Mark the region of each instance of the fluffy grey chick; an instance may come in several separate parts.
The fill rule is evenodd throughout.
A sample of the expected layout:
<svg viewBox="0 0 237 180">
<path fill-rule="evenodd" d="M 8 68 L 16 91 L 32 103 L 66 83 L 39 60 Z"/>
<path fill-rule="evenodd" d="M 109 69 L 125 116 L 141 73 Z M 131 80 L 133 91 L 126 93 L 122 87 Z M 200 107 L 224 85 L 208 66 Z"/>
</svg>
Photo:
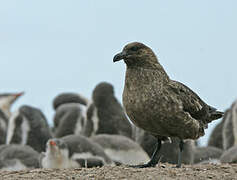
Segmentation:
<svg viewBox="0 0 237 180">
<path fill-rule="evenodd" d="M 208 146 L 217 147 L 215 148 L 223 149 L 223 129 L 226 113 L 225 113 L 223 118 L 220 123 L 217 124 L 213 130 L 210 136 L 209 137 L 208 142 Z"/>
<path fill-rule="evenodd" d="M 25 105 L 23 106 L 22 106 L 13 114 L 9 120 L 9 124 L 8 126 L 6 143 L 9 144 L 15 144 L 28 145 L 35 149 L 36 151 L 41 152 L 45 149 L 45 145 L 48 140 L 48 139 L 52 137 L 50 129 L 47 122 L 46 118 L 40 109 Z"/>
<path fill-rule="evenodd" d="M 89 107 L 87 111 L 87 120 L 84 134 L 89 137 L 90 136 L 97 134 L 116 134 L 123 135 L 127 137 L 131 138 L 132 134 L 132 128 L 131 124 L 127 118 L 125 114 L 124 110 L 121 105 L 116 98 L 114 94 L 114 90 L 113 86 L 109 83 L 105 82 L 102 82 L 97 85 L 93 91 L 93 93 L 92 97 L 93 101 L 91 105 Z"/>
<path fill-rule="evenodd" d="M 129 44 L 124 47 L 122 52 L 113 57 L 113 61 L 116 62 L 123 59 L 127 66 L 125 84 L 123 94 L 123 104 L 127 114 L 132 122 L 137 126 L 154 135 L 157 139 L 157 147 L 151 160 L 151 161 L 144 165 L 138 167 L 148 167 L 155 166 L 159 159 L 157 155 L 161 147 L 161 140 L 170 137 L 176 137 L 180 139 L 179 148 L 180 150 L 177 167 L 181 167 L 181 157 L 183 149 L 183 139 L 198 139 L 199 137 L 204 135 L 204 128 L 207 128 L 208 123 L 214 120 L 222 117 L 223 113 L 208 105 L 195 93 L 185 85 L 177 81 L 171 80 L 163 68 L 158 61 L 155 55 L 151 49 L 142 43 L 135 42 Z"/>
<path fill-rule="evenodd" d="M 223 153 L 220 158 L 221 163 L 237 163 L 237 145 L 235 146 L 234 146 L 223 152 Z"/>
<path fill-rule="evenodd" d="M 129 138 L 121 135 L 101 134 L 91 137 L 92 140 L 102 146 L 105 152 L 113 161 L 118 163 L 119 164 L 134 164 L 132 165 L 144 163 L 150 160 L 148 154 L 144 151 L 140 145 Z"/>
<path fill-rule="evenodd" d="M 223 150 L 219 148 L 210 146 L 206 146 L 208 147 L 196 147 L 194 150 L 194 164 L 205 162 L 208 162 L 219 161 L 220 158 L 223 152 Z"/>
<path fill-rule="evenodd" d="M 0 145 L 3 144 L 7 143 L 6 142 L 7 127 L 8 125 L 8 119 L 1 109 L 0 110 L 0 135 L 1 133 L 0 138 Z"/>
<path fill-rule="evenodd" d="M 237 99 L 231 106 L 227 111 L 226 109 L 225 115 L 223 121 L 224 121 L 222 133 L 223 145 L 223 149 L 226 150 L 232 147 L 233 146 L 237 145 Z"/>
<path fill-rule="evenodd" d="M 89 102 L 89 100 L 85 97 L 80 94 L 74 93 L 62 93 L 60 94 L 56 97 L 55 98 L 53 101 L 53 108 L 56 110 L 59 106 L 70 103 L 76 103 L 81 104 L 86 106 Z"/>
<path fill-rule="evenodd" d="M 88 104 L 89 106 L 89 100 L 81 95 L 74 93 L 63 93 L 59 95 L 54 99 L 53 105 L 56 112 L 54 118 L 54 136 L 57 137 L 61 137 L 72 134 L 82 134 L 83 129 L 86 123 L 86 108 Z"/>
<path fill-rule="evenodd" d="M 16 145 L 12 144 L 14 145 L 1 145 L 0 148 L 0 169 L 3 170 L 12 170 L 16 171 L 17 170 L 21 170 L 31 168 L 39 168 L 39 163 L 38 161 L 39 157 L 39 153 L 37 152 L 29 146 L 21 145 Z"/>
<path fill-rule="evenodd" d="M 40 159 L 40 163 L 43 168 L 67 168 L 86 167 L 90 168 L 91 167 L 101 166 L 109 164 L 113 164 L 112 160 L 105 154 L 102 148 L 96 143 L 85 137 L 78 135 L 69 135 L 62 138 L 59 138 L 51 139 L 47 142 L 47 146 L 46 151 L 42 156 Z"/>
</svg>

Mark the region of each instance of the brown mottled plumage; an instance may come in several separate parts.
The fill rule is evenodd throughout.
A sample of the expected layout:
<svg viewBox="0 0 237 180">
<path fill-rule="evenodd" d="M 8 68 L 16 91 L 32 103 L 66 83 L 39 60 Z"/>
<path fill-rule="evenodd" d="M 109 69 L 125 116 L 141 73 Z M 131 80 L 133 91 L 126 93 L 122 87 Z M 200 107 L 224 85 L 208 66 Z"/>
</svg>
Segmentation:
<svg viewBox="0 0 237 180">
<path fill-rule="evenodd" d="M 116 55 L 113 60 L 115 62 L 123 59 L 127 66 L 125 84 L 123 94 L 123 104 L 128 115 L 131 121 L 137 126 L 152 134 L 158 138 L 158 145 L 154 154 L 154 155 L 149 163 L 141 167 L 148 167 L 153 166 L 158 162 L 157 155 L 161 147 L 161 140 L 165 137 L 178 137 L 180 140 L 180 150 L 183 151 L 183 139 L 198 139 L 199 137 L 204 135 L 204 128 L 206 128 L 208 123 L 223 116 L 223 113 L 218 111 L 201 100 L 196 93 L 181 83 L 170 79 L 165 71 L 158 61 L 155 55 L 151 49 L 142 43 L 134 42 L 125 46 L 122 52 Z M 178 167 L 181 167 L 181 153 L 179 154 Z"/>
</svg>

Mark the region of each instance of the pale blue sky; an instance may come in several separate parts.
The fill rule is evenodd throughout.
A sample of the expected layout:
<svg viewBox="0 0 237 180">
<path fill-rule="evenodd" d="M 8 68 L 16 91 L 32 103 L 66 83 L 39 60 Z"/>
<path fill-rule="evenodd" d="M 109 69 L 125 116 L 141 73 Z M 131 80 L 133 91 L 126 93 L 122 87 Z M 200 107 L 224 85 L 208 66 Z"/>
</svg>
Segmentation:
<svg viewBox="0 0 237 180">
<path fill-rule="evenodd" d="M 10 92 L 23 91 L 27 93 L 15 104 L 14 109 L 23 104 L 28 104 L 41 108 L 51 123 L 53 114 L 52 105 L 52 99 L 60 92 L 78 92 L 90 98 L 94 86 L 101 81 L 111 82 L 115 87 L 116 95 L 120 101 L 122 93 L 125 74 L 125 67 L 123 63 L 113 64 L 112 59 L 115 53 L 119 52 L 127 42 L 138 41 L 145 43 L 153 49 L 164 67 L 171 78 L 183 82 L 195 91 L 208 103 L 222 110 L 227 109 L 237 97 L 236 69 L 237 65 L 237 1 L 233 0 L 222 1 L 218 0 L 203 0 L 195 1 L 185 0 L 173 1 L 169 0 L 134 1 L 122 0 L 118 1 L 104 0 L 97 1 L 93 0 L 82 1 L 76 0 L 49 0 L 32 1 L 28 0 L 6 0 L 0 2 L 0 81 L 1 85 L 0 92 Z M 206 136 L 202 138 L 202 144 L 205 144 L 208 135 L 214 126 L 214 122 L 206 132 Z"/>
</svg>

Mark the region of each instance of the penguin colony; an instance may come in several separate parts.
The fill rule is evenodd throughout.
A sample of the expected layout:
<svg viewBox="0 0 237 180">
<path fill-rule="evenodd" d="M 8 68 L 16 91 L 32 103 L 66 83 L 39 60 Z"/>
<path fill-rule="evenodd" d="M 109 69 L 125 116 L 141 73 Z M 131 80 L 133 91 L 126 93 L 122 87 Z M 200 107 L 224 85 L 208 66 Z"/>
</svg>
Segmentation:
<svg viewBox="0 0 237 180">
<path fill-rule="evenodd" d="M 89 168 L 94 167 L 124 165 L 137 168 L 152 167 L 156 166 L 158 162 L 165 162 L 175 164 L 180 168 L 182 163 L 187 164 L 212 163 L 237 163 L 237 102 L 227 109 L 222 120 L 212 132 L 207 147 L 199 147 L 195 140 L 204 135 L 204 130 L 209 122 L 221 118 L 223 114 L 204 102 L 190 89 L 181 83 L 170 79 L 158 61 L 152 50 L 144 44 L 135 42 L 126 45 L 122 52 L 116 55 L 113 60 L 115 62 L 123 59 L 126 64 L 127 68 L 123 99 L 124 108 L 115 97 L 113 85 L 107 82 L 98 83 L 93 91 L 91 99 L 76 93 L 62 93 L 55 97 L 52 104 L 55 111 L 53 122 L 53 128 L 49 126 L 46 117 L 40 109 L 27 105 L 22 105 L 15 111 L 11 113 L 11 105 L 25 93 L 10 93 L 0 94 L 0 170 L 20 170 L 30 168 L 75 168 L 82 167 Z"/>
</svg>

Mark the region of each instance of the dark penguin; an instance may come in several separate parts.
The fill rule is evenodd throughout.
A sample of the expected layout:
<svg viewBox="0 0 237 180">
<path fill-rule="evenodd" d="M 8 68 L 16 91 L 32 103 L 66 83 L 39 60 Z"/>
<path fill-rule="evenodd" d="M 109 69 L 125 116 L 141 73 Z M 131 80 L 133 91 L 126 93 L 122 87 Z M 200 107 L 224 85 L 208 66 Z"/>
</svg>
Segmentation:
<svg viewBox="0 0 237 180">
<path fill-rule="evenodd" d="M 84 97 L 81 95 L 74 93 L 65 93 L 58 95 L 54 100 L 53 105 L 56 112 L 54 118 L 54 136 L 57 137 L 61 137 L 72 134 L 82 134 L 83 129 L 86 123 L 86 106 L 89 105 L 89 100 Z"/>
<path fill-rule="evenodd" d="M 117 134 L 126 136 L 130 138 L 131 138 L 132 134 L 132 128 L 130 123 L 125 114 L 123 109 L 121 105 L 116 98 L 114 94 L 114 89 L 112 85 L 106 82 L 102 82 L 97 85 L 93 91 L 93 93 L 92 97 L 93 101 L 92 103 L 89 107 L 87 111 L 87 121 L 84 134 L 87 136 L 91 136 L 97 134 Z"/>
<path fill-rule="evenodd" d="M 163 68 L 158 61 L 155 55 L 151 49 L 142 43 L 134 42 L 125 46 L 122 52 L 116 55 L 113 60 L 115 62 L 123 59 L 127 66 L 125 84 L 123 94 L 123 104 L 127 114 L 132 122 L 137 126 L 154 135 L 157 139 L 157 146 L 150 162 L 144 165 L 138 166 L 136 167 L 148 167 L 155 166 L 159 160 L 158 156 L 161 146 L 161 140 L 166 139 L 169 137 L 176 137 L 180 139 L 179 148 L 180 150 L 178 158 L 178 163 L 177 167 L 181 167 L 181 157 L 183 149 L 183 139 L 197 139 L 205 134 L 204 130 L 210 122 L 223 116 L 223 113 L 208 105 L 195 93 L 185 85 L 177 81 L 171 80 Z"/>
<path fill-rule="evenodd" d="M 45 149 L 45 145 L 48 140 L 48 139 L 52 137 L 46 118 L 42 112 L 38 109 L 33 107 L 24 105 L 19 108 L 19 110 L 14 113 L 11 117 L 9 121 L 9 123 L 7 135 L 7 144 L 15 144 L 28 145 L 35 149 L 36 151 L 41 152 Z"/>
<path fill-rule="evenodd" d="M 148 154 L 144 151 L 140 145 L 129 138 L 121 135 L 101 134 L 91 137 L 92 140 L 102 146 L 105 152 L 113 161 L 118 163 L 119 164 L 134 164 L 132 165 L 144 163 L 150 160 Z"/>
<path fill-rule="evenodd" d="M 23 95 L 23 91 L 22 93 L 10 93 L 0 94 L 0 144 L 5 144 L 6 142 L 6 137 L 8 122 L 8 120 L 11 115 L 11 114 L 10 110 L 12 105 L 19 97 Z"/>
<path fill-rule="evenodd" d="M 209 147 L 196 147 L 194 150 L 194 164 L 206 162 L 218 162 L 223 152 L 223 150 L 215 147 L 207 146 Z"/>
<path fill-rule="evenodd" d="M 25 169 L 30 168 L 39 168 L 39 153 L 34 150 L 29 146 L 21 145 L 1 145 L 0 148 L 0 169 L 3 170 L 12 170 L 16 171 Z"/>
<path fill-rule="evenodd" d="M 105 154 L 101 146 L 87 138 L 79 135 L 70 135 L 62 138 L 55 139 L 51 139 L 47 142 L 47 146 L 46 151 L 42 156 L 40 162 L 41 160 L 41 166 L 44 168 L 67 168 L 86 167 L 90 168 L 91 167 L 101 166 L 109 164 L 113 164 L 112 160 Z"/>
<path fill-rule="evenodd" d="M 223 143 L 223 149 L 226 150 L 232 147 L 237 145 L 237 99 L 231 106 L 227 111 L 226 109 L 225 115 L 223 121 L 224 121 L 222 133 Z"/>
</svg>

